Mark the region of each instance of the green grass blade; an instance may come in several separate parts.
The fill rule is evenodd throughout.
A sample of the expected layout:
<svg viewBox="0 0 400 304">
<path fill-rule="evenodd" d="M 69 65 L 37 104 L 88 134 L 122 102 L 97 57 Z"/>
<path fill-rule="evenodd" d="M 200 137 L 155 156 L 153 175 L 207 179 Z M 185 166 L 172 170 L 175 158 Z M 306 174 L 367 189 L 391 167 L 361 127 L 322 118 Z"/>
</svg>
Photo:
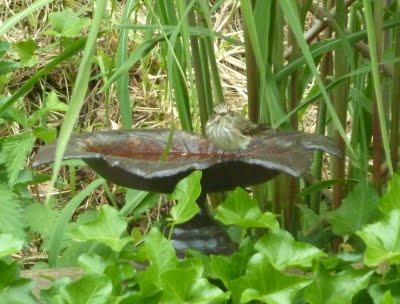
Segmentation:
<svg viewBox="0 0 400 304">
<path fill-rule="evenodd" d="M 189 86 L 190 92 L 189 103 L 194 106 L 196 94 L 195 89 L 195 82 L 194 78 L 192 62 L 191 58 L 190 39 L 190 31 L 189 26 L 188 15 L 190 11 L 193 7 L 196 1 L 192 0 L 188 5 L 185 4 L 186 0 L 178 0 L 177 3 L 178 12 L 181 19 L 179 24 L 182 24 L 181 29 L 182 42 L 183 54 L 187 68 L 187 73 L 189 81 Z"/>
<path fill-rule="evenodd" d="M 91 72 L 92 58 L 96 45 L 97 37 L 106 7 L 107 0 L 98 0 L 96 3 L 96 9 L 94 13 L 94 16 L 88 36 L 85 47 L 82 60 L 80 64 L 71 99 L 68 110 L 64 118 L 64 121 L 61 127 L 60 134 L 56 150 L 52 177 L 50 183 L 48 193 L 48 198 L 52 191 L 60 169 L 62 159 L 72 133 L 74 125 L 79 115 L 80 110 L 83 104 L 88 87 L 89 80 Z"/>
<path fill-rule="evenodd" d="M 252 45 L 256 63 L 260 77 L 260 85 L 259 94 L 261 114 L 260 121 L 273 123 L 284 115 L 279 99 L 279 95 L 276 83 L 272 78 L 271 70 L 266 60 L 263 59 L 256 23 L 253 12 L 252 6 L 249 0 L 241 0 L 241 6 L 244 19 L 250 40 Z M 268 112 L 266 107 L 268 107 L 269 113 L 269 118 L 264 115 Z"/>
<path fill-rule="evenodd" d="M 188 15 L 194 4 L 192 0 L 183 12 L 179 20 L 176 20 L 176 15 L 172 3 L 168 2 L 167 10 L 173 18 L 169 18 L 169 20 L 175 20 L 172 22 L 177 22 L 177 27 L 172 33 L 169 39 L 168 38 L 165 31 L 158 18 L 156 19 L 164 36 L 168 47 L 166 59 L 167 61 L 167 70 L 169 77 L 172 81 L 168 82 L 173 89 L 175 94 L 175 102 L 181 124 L 183 129 L 191 131 L 193 128 L 190 113 L 190 99 L 184 70 L 185 68 L 184 54 L 190 51 L 189 49 L 185 50 L 185 43 L 182 43 L 178 37 L 181 35 L 183 28 L 187 22 Z"/>
<path fill-rule="evenodd" d="M 132 127 L 132 110 L 129 92 L 129 75 L 127 71 L 118 79 L 116 85 L 122 124 L 123 128 L 128 129 Z M 128 54 L 128 30 L 124 29 L 121 29 L 118 43 L 116 65 L 117 71 L 123 64 L 127 60 Z M 135 4 L 137 0 L 128 0 L 125 5 L 122 21 L 124 23 L 128 23 Z"/>
<path fill-rule="evenodd" d="M 211 37 L 205 37 L 205 44 L 209 61 L 210 72 L 212 79 L 214 98 L 215 103 L 223 103 L 224 101 L 223 89 L 222 88 L 221 81 L 217 64 L 217 61 L 214 49 L 213 39 L 215 35 Z M 201 11 L 204 17 L 205 23 L 210 31 L 211 33 L 215 33 L 211 30 L 213 30 L 212 18 L 208 3 L 208 1 L 203 0 L 199 1 Z"/>
</svg>

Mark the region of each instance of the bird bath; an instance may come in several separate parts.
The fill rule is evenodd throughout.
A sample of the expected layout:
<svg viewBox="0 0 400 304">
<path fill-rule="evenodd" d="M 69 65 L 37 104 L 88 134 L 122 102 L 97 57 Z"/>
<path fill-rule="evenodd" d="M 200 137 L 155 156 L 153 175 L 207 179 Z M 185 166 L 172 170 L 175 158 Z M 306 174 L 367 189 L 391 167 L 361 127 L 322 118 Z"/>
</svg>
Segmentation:
<svg viewBox="0 0 400 304">
<path fill-rule="evenodd" d="M 108 180 L 124 187 L 163 193 L 171 193 L 179 181 L 195 170 L 202 170 L 202 194 L 198 200 L 201 210 L 200 214 L 188 222 L 175 228 L 172 237 L 172 241 L 179 254 L 190 248 L 213 254 L 233 252 L 234 248 L 225 231 L 209 217 L 204 202 L 207 193 L 229 190 L 239 186 L 248 186 L 265 182 L 280 173 L 286 173 L 292 176 L 299 177 L 308 171 L 313 157 L 313 150 L 321 150 L 340 157 L 340 152 L 333 141 L 324 136 L 297 132 L 278 132 L 267 130 L 254 136 L 246 149 L 239 152 L 223 152 L 206 139 L 195 134 L 184 131 L 176 131 L 172 133 L 167 129 L 135 129 L 127 130 L 94 132 L 75 135 L 71 138 L 63 159 L 82 159 L 96 172 Z M 52 144 L 39 149 L 33 164 L 34 168 L 53 162 L 56 145 Z"/>
</svg>

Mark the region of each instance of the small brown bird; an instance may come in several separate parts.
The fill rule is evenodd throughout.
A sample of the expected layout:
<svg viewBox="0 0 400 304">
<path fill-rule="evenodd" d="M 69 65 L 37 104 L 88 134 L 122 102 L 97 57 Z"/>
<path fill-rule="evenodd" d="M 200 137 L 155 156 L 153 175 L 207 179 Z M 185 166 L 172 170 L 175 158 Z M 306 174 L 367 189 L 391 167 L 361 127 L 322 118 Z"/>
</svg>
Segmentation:
<svg viewBox="0 0 400 304">
<path fill-rule="evenodd" d="M 205 130 L 208 139 L 219 148 L 228 151 L 242 150 L 247 148 L 247 147 L 251 141 L 251 136 L 268 128 L 264 125 L 256 125 L 233 111 L 225 104 L 220 104 L 214 107 L 214 114 L 207 122 Z"/>
</svg>

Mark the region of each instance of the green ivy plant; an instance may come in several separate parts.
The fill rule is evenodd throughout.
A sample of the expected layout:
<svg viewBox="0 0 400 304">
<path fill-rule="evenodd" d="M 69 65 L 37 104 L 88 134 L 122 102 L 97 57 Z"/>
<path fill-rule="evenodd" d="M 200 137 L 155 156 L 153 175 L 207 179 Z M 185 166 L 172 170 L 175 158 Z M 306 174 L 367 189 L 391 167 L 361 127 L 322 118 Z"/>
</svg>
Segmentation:
<svg viewBox="0 0 400 304">
<path fill-rule="evenodd" d="M 320 216 L 330 224 L 327 228 L 333 234 L 343 236 L 343 242 L 338 253 L 334 253 L 328 248 L 315 247 L 303 237 L 303 242 L 296 240 L 295 236 L 280 228 L 275 215 L 260 210 L 257 203 L 248 192 L 240 188 L 230 192 L 226 198 L 217 208 L 214 218 L 224 224 L 241 229 L 243 235 L 237 251 L 229 256 L 207 256 L 195 251 L 188 251 L 185 258 L 178 258 L 170 240 L 159 231 L 157 221 L 144 236 L 128 227 L 128 217 L 109 205 L 101 205 L 98 209 L 82 213 L 75 220 L 71 220 L 68 210 L 75 210 L 85 196 L 73 200 L 60 211 L 32 201 L 27 209 L 22 210 L 21 196 L 5 186 L 0 191 L 4 199 L 1 206 L 20 206 L 13 209 L 15 217 L 2 222 L 0 238 L 0 303 L 36 303 L 40 298 L 41 303 L 261 303 L 395 303 L 400 300 L 399 278 L 400 248 L 399 244 L 400 211 L 394 207 L 400 199 L 400 194 L 397 190 L 397 174 L 385 194 L 380 198 L 368 183 L 361 182 L 354 187 L 338 210 Z M 66 274 L 49 283 L 49 287 L 36 292 L 33 280 L 25 278 L 19 262 L 12 257 L 28 244 L 30 230 L 44 237 L 43 250 L 54 250 L 54 244 L 58 244 L 53 255 L 61 273 L 66 265 L 79 272 L 78 278 L 72 279 Z M 170 210 L 172 226 L 187 221 L 199 211 L 195 201 L 200 193 L 201 172 L 196 171 L 180 182 L 170 198 L 178 203 Z M 23 214 L 31 219 L 26 226 L 17 224 Z M 101 179 L 88 187 L 91 191 L 105 183 Z M 54 231 L 61 232 L 59 242 L 54 243 Z M 33 269 L 50 267 L 41 261 Z M 149 193 L 139 196 L 141 202 Z"/>
</svg>

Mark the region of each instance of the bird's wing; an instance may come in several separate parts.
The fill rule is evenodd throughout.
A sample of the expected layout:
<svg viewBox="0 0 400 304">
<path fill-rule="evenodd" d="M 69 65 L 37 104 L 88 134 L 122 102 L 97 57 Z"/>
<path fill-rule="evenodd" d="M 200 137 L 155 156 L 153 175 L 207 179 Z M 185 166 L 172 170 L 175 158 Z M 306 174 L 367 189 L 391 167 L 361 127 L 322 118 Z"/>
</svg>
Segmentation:
<svg viewBox="0 0 400 304">
<path fill-rule="evenodd" d="M 257 124 L 253 123 L 246 119 L 238 115 L 236 115 L 234 119 L 235 125 L 236 128 L 240 130 L 242 134 L 247 135 L 253 135 L 269 129 L 271 129 L 265 124 Z"/>
</svg>

